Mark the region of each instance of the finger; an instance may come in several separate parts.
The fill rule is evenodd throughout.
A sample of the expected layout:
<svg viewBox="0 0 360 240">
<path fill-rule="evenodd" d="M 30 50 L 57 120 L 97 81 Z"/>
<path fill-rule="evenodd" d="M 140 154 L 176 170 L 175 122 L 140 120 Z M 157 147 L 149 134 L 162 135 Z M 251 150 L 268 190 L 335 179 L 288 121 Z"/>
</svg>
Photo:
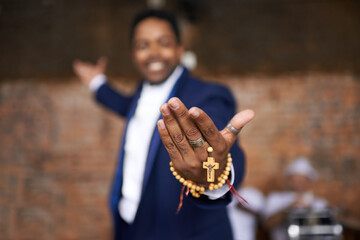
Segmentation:
<svg viewBox="0 0 360 240">
<path fill-rule="evenodd" d="M 104 73 L 105 73 L 105 72 L 107 65 L 108 60 L 107 58 L 103 56 L 104 57 L 100 57 L 97 62 L 97 67 L 99 72 Z"/>
<path fill-rule="evenodd" d="M 189 113 L 191 117 L 194 121 L 202 133 L 209 145 L 211 146 L 219 152 L 222 152 L 227 150 L 226 148 L 226 144 L 222 136 L 215 125 L 211 119 L 205 112 L 200 109 L 196 107 L 194 107 L 189 110 Z"/>
<path fill-rule="evenodd" d="M 254 118 L 255 114 L 253 110 L 247 109 L 236 114 L 230 121 L 231 124 L 235 129 L 240 130 L 249 122 Z M 233 143 L 234 143 L 238 135 L 239 134 L 233 133 L 235 132 L 230 131 L 228 127 L 225 127 L 221 132 L 222 135 L 226 141 L 231 147 Z"/>
<path fill-rule="evenodd" d="M 157 124 L 160 137 L 169 155 L 171 160 L 173 161 L 175 165 L 180 164 L 178 163 L 182 161 L 182 157 L 180 153 L 174 143 L 168 132 L 163 119 L 160 119 Z"/>
<path fill-rule="evenodd" d="M 73 62 L 73 69 L 76 75 L 80 75 L 82 71 L 83 62 L 78 59 L 75 59 Z"/>
<path fill-rule="evenodd" d="M 73 62 L 73 66 L 74 68 L 78 66 L 81 62 L 79 59 L 75 59 Z"/>
<path fill-rule="evenodd" d="M 160 108 L 166 128 L 172 140 L 182 156 L 185 161 L 189 159 L 193 159 L 194 155 L 194 153 L 186 137 L 178 123 L 175 117 L 171 111 L 168 105 L 170 104 L 166 103 L 165 103 Z"/>
<path fill-rule="evenodd" d="M 77 72 L 77 71 L 79 60 L 75 59 L 77 60 L 74 60 L 72 66 L 75 73 Z"/>
<path fill-rule="evenodd" d="M 175 97 L 168 100 L 169 106 L 177 120 L 177 121 L 185 135 L 188 140 L 193 141 L 198 140 L 202 138 L 202 135 L 200 131 L 191 118 L 190 118 L 188 110 L 185 105 L 181 102 L 181 100 Z M 203 152 L 204 148 L 208 147 L 208 144 L 204 143 L 202 146 L 198 147 L 193 147 L 195 152 L 200 153 L 205 153 L 207 152 Z"/>
<path fill-rule="evenodd" d="M 73 65 L 74 69 L 77 69 L 79 71 L 84 70 L 82 69 L 87 68 L 91 67 L 91 63 L 82 61 L 77 59 L 75 61 L 74 59 Z"/>
</svg>

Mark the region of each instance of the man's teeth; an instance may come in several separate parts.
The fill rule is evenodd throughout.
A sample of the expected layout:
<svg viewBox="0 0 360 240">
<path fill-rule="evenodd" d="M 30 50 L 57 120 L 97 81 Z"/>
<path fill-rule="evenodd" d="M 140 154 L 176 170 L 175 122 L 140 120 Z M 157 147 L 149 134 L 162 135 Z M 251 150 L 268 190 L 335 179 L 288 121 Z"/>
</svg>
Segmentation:
<svg viewBox="0 0 360 240">
<path fill-rule="evenodd" d="M 164 64 L 160 62 L 152 62 L 154 63 L 150 63 L 148 66 L 149 70 L 153 71 L 157 71 L 161 70 L 164 66 Z"/>
</svg>

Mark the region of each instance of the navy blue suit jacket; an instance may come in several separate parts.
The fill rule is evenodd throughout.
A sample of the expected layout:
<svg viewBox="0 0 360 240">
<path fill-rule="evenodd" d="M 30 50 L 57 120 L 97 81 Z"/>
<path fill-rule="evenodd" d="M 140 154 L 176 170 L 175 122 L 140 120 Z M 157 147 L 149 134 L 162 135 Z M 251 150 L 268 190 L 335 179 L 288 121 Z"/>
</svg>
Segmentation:
<svg viewBox="0 0 360 240">
<path fill-rule="evenodd" d="M 212 239 L 232 239 L 232 233 L 225 206 L 230 202 L 230 191 L 221 199 L 209 200 L 207 196 L 202 195 L 199 199 L 193 198 L 190 194 L 184 198 L 182 209 L 177 215 L 176 212 L 179 202 L 182 185 L 174 177 L 169 169 L 169 156 L 160 139 L 156 126 L 154 126 L 154 131 L 148 155 L 140 204 L 134 222 L 130 225 L 123 221 L 118 212 L 118 204 L 121 194 L 123 163 L 124 150 L 120 151 L 118 167 L 115 174 L 110 199 L 110 205 L 113 216 L 115 239 L 154 239 L 158 240 L 185 239 L 207 240 Z M 175 96 L 183 102 L 187 108 L 196 106 L 204 110 L 213 120 L 220 131 L 227 123 L 235 113 L 235 102 L 230 91 L 223 86 L 203 82 L 190 76 L 189 72 L 185 69 L 176 84 L 169 98 Z M 97 101 L 129 120 L 133 116 L 141 90 L 141 85 L 133 97 L 126 97 L 113 90 L 109 85 L 105 84 L 97 91 L 96 96 Z M 235 187 L 242 181 L 245 161 L 243 153 L 236 142 L 231 150 L 235 172 Z M 125 136 L 123 136 L 122 148 L 123 150 Z"/>
</svg>

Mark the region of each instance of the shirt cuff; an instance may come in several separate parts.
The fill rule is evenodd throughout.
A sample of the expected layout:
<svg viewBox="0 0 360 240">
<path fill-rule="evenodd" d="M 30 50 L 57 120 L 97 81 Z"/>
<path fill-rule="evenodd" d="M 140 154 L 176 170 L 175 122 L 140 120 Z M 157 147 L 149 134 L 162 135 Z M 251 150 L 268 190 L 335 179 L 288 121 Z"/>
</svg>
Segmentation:
<svg viewBox="0 0 360 240">
<path fill-rule="evenodd" d="M 99 74 L 95 76 L 90 82 L 89 87 L 90 91 L 95 92 L 105 83 L 106 83 L 107 79 L 105 75 L 103 74 Z"/>
<path fill-rule="evenodd" d="M 204 195 L 209 196 L 207 197 L 211 200 L 215 200 L 222 197 L 223 196 L 230 190 L 227 184 L 224 184 L 221 188 L 214 190 L 211 191 L 207 189 L 206 191 L 205 189 Z M 234 182 L 235 177 L 235 173 L 233 165 L 231 165 L 230 176 L 230 184 L 232 185 Z"/>
</svg>

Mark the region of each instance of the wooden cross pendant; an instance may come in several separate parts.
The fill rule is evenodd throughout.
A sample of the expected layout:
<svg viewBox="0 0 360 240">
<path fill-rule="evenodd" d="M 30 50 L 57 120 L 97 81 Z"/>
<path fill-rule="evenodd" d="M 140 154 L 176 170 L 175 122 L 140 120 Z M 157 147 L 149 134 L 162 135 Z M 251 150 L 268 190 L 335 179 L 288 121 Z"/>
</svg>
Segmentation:
<svg viewBox="0 0 360 240">
<path fill-rule="evenodd" d="M 215 180 L 215 169 L 219 169 L 219 163 L 215 162 L 215 160 L 212 156 L 213 149 L 212 147 L 208 147 L 207 152 L 208 150 L 208 157 L 206 162 L 203 162 L 203 168 L 206 169 L 207 169 L 207 182 L 214 182 Z"/>
</svg>

